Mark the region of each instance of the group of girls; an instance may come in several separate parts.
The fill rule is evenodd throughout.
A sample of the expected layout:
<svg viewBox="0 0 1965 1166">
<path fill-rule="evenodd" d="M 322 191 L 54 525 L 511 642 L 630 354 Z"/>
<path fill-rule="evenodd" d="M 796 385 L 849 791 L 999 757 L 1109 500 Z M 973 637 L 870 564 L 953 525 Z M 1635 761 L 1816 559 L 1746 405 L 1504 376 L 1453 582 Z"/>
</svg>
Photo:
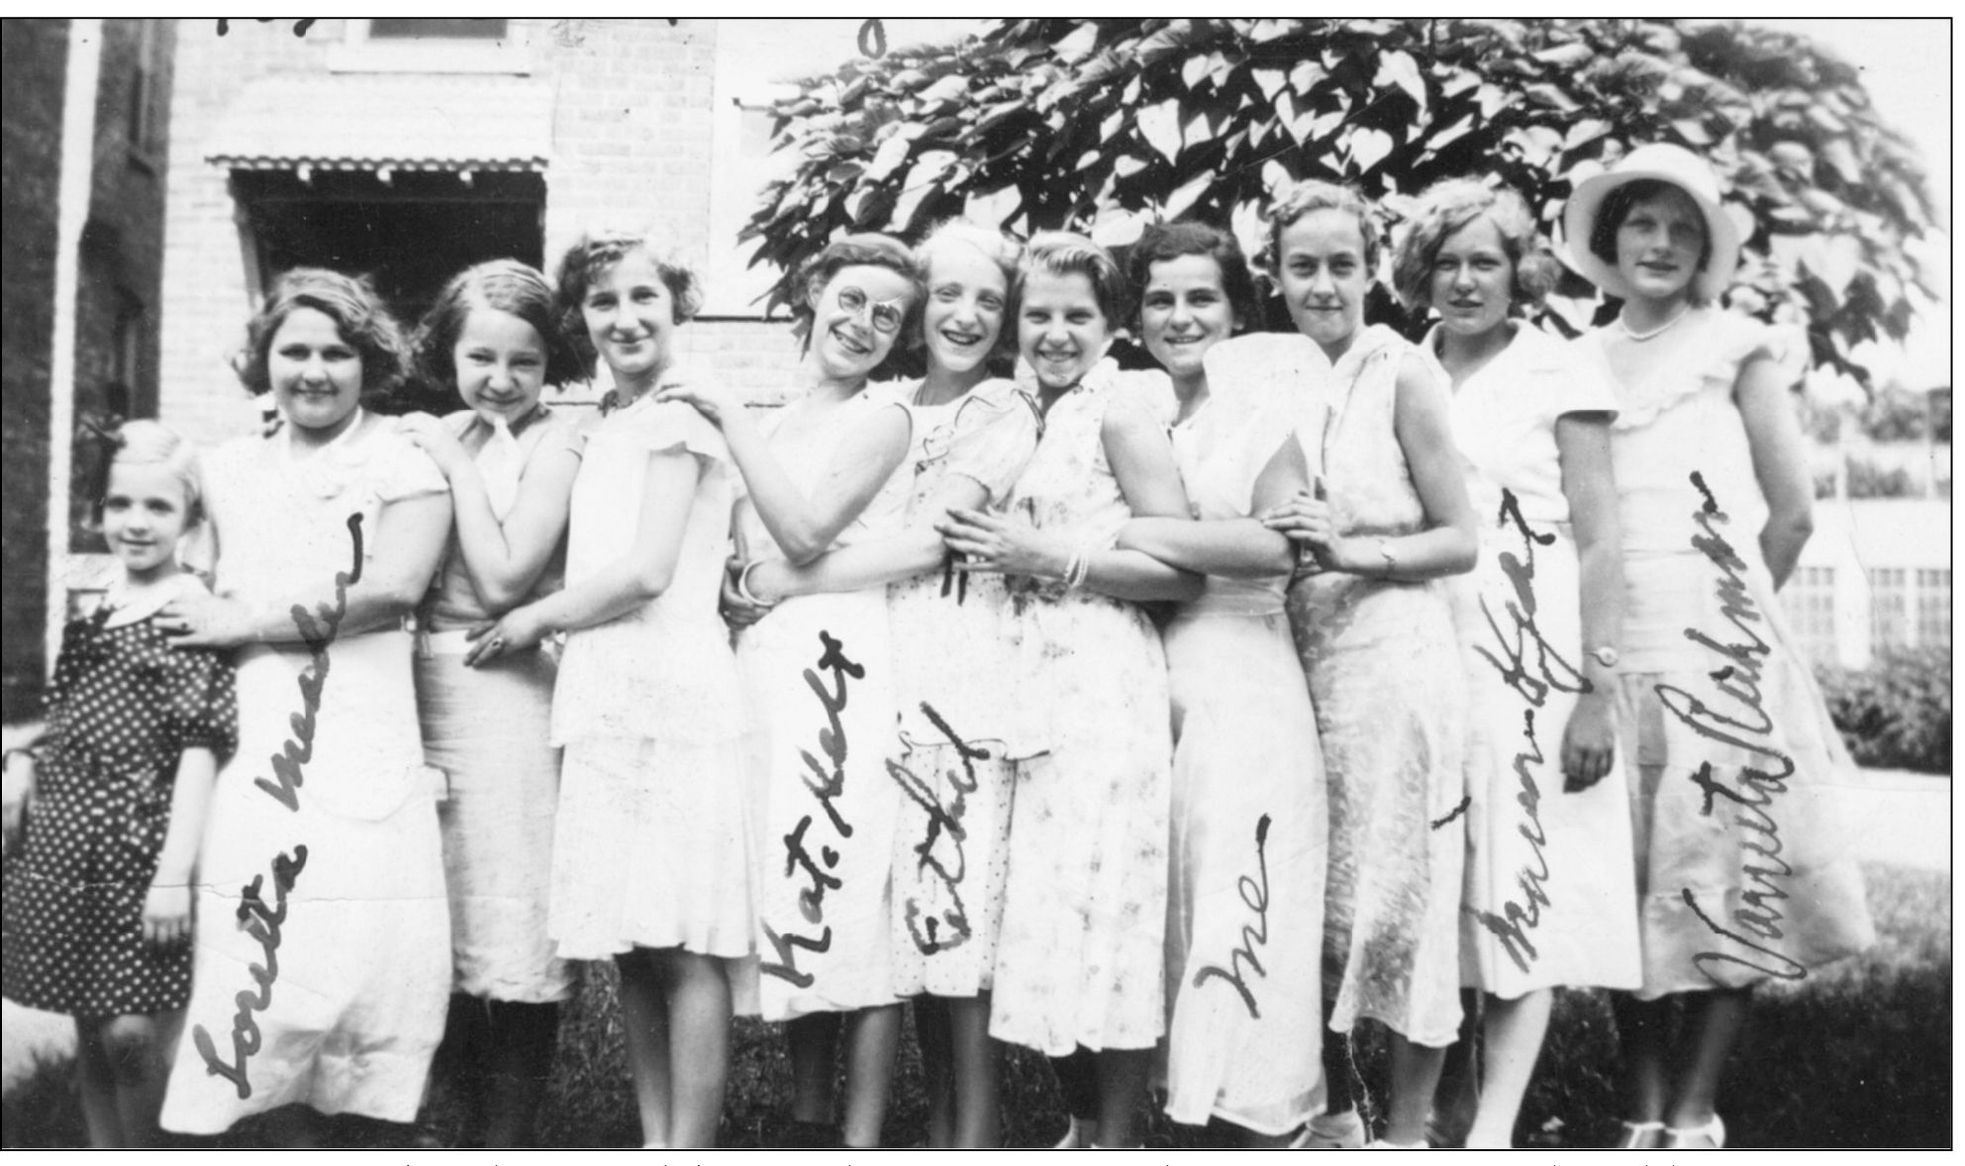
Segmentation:
<svg viewBox="0 0 1965 1166">
<path fill-rule="evenodd" d="M 85 1111 L 98 1144 L 191 1132 L 272 1110 L 285 1141 L 317 1139 L 322 1114 L 413 1120 L 440 1040 L 483 1074 L 472 1135 L 496 1145 L 532 1138 L 575 960 L 614 959 L 641 1133 L 651 1146 L 713 1145 L 724 1100 L 733 1014 L 787 1022 L 793 1143 L 877 1145 L 908 999 L 928 1070 L 931 1145 L 996 1144 L 998 1041 L 1048 1054 L 1072 1119 L 1060 1145 L 1137 1146 L 1148 1093 L 1179 1123 L 1233 1122 L 1253 1144 L 1507 1145 L 1559 985 L 1615 991 L 1627 1146 L 1723 1145 L 1716 1084 L 1758 979 L 1796 977 L 1869 941 L 1861 883 L 1828 838 L 1823 796 L 1846 759 L 1774 602 L 1809 530 L 1801 442 L 1765 330 L 1715 306 L 1740 250 L 1705 163 L 1673 147 L 1644 147 L 1579 186 L 1565 214 L 1569 263 L 1623 305 L 1613 323 L 1566 344 L 1523 321 L 1557 271 L 1522 200 L 1488 181 L 1448 181 L 1425 194 L 1390 263 L 1399 296 L 1440 319 L 1419 345 L 1362 319 L 1381 254 L 1375 211 L 1350 189 L 1306 182 L 1278 198 L 1261 258 L 1296 331 L 1262 334 L 1251 266 L 1229 233 L 1191 221 L 1149 228 L 1122 266 L 1086 237 L 944 225 L 913 251 L 883 235 L 844 235 L 801 272 L 799 392 L 768 413 L 677 357 L 702 294 L 693 274 L 637 233 L 588 234 L 565 255 L 557 285 L 508 260 L 458 275 L 407 344 L 363 283 L 319 270 L 289 272 L 252 322 L 241 376 L 279 406 L 280 426 L 189 461 L 155 428 L 132 426 L 104 499 L 105 531 L 127 578 L 64 637 L 25 850 L 6 887 L 5 993 L 77 1015 Z M 1390 1032 L 1389 1106 L 1373 1132 L 1357 1108 L 1348 1034 L 1365 1018 Z M 412 347 L 420 374 L 455 387 L 465 408 L 449 417 L 381 418 L 362 406 L 405 374 Z M 608 386 L 597 416 L 575 421 L 540 396 L 601 366 Z M 176 571 L 175 543 L 203 511 L 216 595 Z M 1130 329 L 1163 371 L 1122 372 L 1106 353 Z M 926 361 L 920 379 L 873 379 L 909 346 Z"/>
</svg>

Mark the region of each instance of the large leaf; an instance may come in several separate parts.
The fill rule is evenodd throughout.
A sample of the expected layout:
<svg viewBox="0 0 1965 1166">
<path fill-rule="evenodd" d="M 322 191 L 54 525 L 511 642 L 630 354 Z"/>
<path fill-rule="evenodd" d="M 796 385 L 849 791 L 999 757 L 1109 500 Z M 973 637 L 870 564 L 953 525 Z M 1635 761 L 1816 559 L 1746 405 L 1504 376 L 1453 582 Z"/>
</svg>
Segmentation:
<svg viewBox="0 0 1965 1166">
<path fill-rule="evenodd" d="M 1356 173 L 1361 174 L 1369 171 L 1390 154 L 1395 144 L 1391 134 L 1369 127 L 1360 127 L 1349 134 L 1344 143 L 1345 151 Z"/>
<path fill-rule="evenodd" d="M 1175 161 L 1181 147 L 1180 106 L 1177 100 L 1169 99 L 1138 112 L 1135 123 L 1141 136 L 1170 163 Z"/>
<path fill-rule="evenodd" d="M 1421 76 L 1418 64 L 1410 54 L 1398 50 L 1381 54 L 1378 73 L 1374 80 L 1374 85 L 1381 88 L 1391 84 L 1405 91 L 1419 108 L 1419 115 L 1423 120 L 1427 107 L 1427 96 L 1425 83 Z"/>
<path fill-rule="evenodd" d="M 1230 212 L 1240 232 L 1291 175 L 1349 176 L 1374 198 L 1414 193 L 1430 182 L 1480 166 L 1522 192 L 1538 221 L 1552 226 L 1575 182 L 1647 141 L 1693 144 L 1714 164 L 1749 243 L 1735 307 L 1768 318 L 1805 312 L 1816 359 L 1864 378 L 1870 337 L 1900 335 L 1916 311 L 1930 311 L 1925 253 L 1905 245 L 1937 228 L 1923 165 L 1901 136 L 1879 122 L 1855 70 L 1793 33 L 1747 25 L 1634 18 L 1539 21 L 1447 18 L 1123 20 L 1004 20 L 952 47 L 901 50 L 847 64 L 773 107 L 774 135 L 791 177 L 768 185 L 744 234 L 758 259 L 788 271 L 847 224 L 906 229 L 967 199 L 978 216 L 1014 227 L 1107 221 L 1120 211 Z M 1586 327 L 1598 307 L 1572 274 L 1548 317 L 1566 329 Z M 790 293 L 788 273 L 772 295 L 782 303 Z"/>
</svg>

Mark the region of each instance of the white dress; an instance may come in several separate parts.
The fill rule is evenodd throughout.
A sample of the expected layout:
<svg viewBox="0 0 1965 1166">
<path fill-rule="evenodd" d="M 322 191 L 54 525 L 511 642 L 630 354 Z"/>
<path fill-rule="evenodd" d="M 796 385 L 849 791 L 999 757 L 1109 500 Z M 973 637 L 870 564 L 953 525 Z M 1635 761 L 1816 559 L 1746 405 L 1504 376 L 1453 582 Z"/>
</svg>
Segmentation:
<svg viewBox="0 0 1965 1166">
<path fill-rule="evenodd" d="M 898 753 L 894 671 L 885 586 L 853 592 L 788 598 L 739 635 L 737 660 L 761 734 L 763 788 L 760 792 L 759 992 L 763 1019 L 778 1022 L 809 1013 L 847 1011 L 893 1003 L 890 876 L 902 793 L 887 763 Z M 781 411 L 764 422 L 773 455 L 807 495 L 818 489 L 840 444 L 856 426 L 869 423 L 878 409 L 898 406 L 860 394 L 832 408 L 819 425 L 794 435 L 780 436 Z M 833 545 L 880 537 L 899 527 L 910 479 L 898 471 Z M 747 558 L 777 553 L 762 520 L 747 507 L 741 529 Z"/>
<path fill-rule="evenodd" d="M 1615 399 L 1603 375 L 1566 344 L 1523 324 L 1507 348 L 1453 391 L 1451 420 L 1482 542 L 1475 571 L 1452 580 L 1456 620 L 1473 703 L 1468 760 L 1467 864 L 1461 915 L 1461 983 L 1509 999 L 1550 986 L 1638 987 L 1639 965 L 1630 860 L 1630 825 L 1624 772 L 1618 767 L 1589 789 L 1566 794 L 1560 758 L 1563 734 L 1579 695 L 1586 689 L 1577 555 L 1555 433 L 1558 418 L 1571 413 L 1615 413 Z M 1421 348 L 1443 384 L 1451 381 L 1435 360 L 1437 330 Z"/>
<path fill-rule="evenodd" d="M 990 1035 L 1058 1057 L 1086 1049 L 1152 1049 L 1164 1032 L 1164 938 L 1171 750 L 1165 658 L 1158 634 L 1140 606 L 1083 589 L 1067 589 L 1062 582 L 1014 576 L 1009 585 L 1021 656 L 1014 697 L 1029 720 L 1020 730 L 1022 749 L 1045 751 L 1020 763 L 1011 831 L 1011 857 L 991 1008 Z M 1106 459 L 1101 434 L 1105 413 L 1128 394 L 1146 394 L 1135 406 L 1146 410 L 1166 389 L 1161 374 L 1121 374 L 1106 360 L 1051 406 L 1034 458 L 1013 489 L 1010 511 L 1074 544 L 1109 547 L 1132 513 Z"/>
<path fill-rule="evenodd" d="M 555 816 L 559 799 L 560 752 L 551 741 L 551 709 L 557 660 L 549 645 L 500 655 L 477 666 L 467 665 L 468 629 L 492 618 L 474 589 L 454 524 L 446 557 L 419 612 L 415 676 L 425 760 L 445 774 L 446 796 L 439 805 L 452 924 L 453 988 L 456 993 L 497 1000 L 535 1003 L 565 1000 L 572 990 L 572 969 L 557 956 L 548 928 Z M 573 418 L 541 408 L 511 441 L 527 468 L 560 457 L 578 457 L 583 439 Z M 494 447 L 490 427 L 468 409 L 444 419 L 482 466 Z M 563 555 L 555 554 L 528 597 L 535 598 L 559 587 Z"/>
<path fill-rule="evenodd" d="M 1757 539 L 1768 515 L 1734 389 L 1741 367 L 1770 347 L 1768 330 L 1747 317 L 1708 307 L 1694 311 L 1665 335 L 1645 343 L 1648 362 L 1625 381 L 1612 376 L 1620 412 L 1611 432 L 1626 586 L 1621 704 L 1624 752 L 1630 775 L 1644 997 L 1719 987 L 1737 989 L 1770 978 L 1794 981 L 1875 941 L 1859 869 L 1840 825 L 1839 788 L 1854 782 L 1851 762 L 1780 608 Z M 1630 342 L 1605 328 L 1576 342 L 1599 361 Z"/>
<path fill-rule="evenodd" d="M 1203 596 L 1182 607 L 1163 632 L 1171 690 L 1174 742 L 1166 965 L 1170 1015 L 1166 1046 L 1167 1113 L 1178 1122 L 1200 1125 L 1217 1116 L 1261 1134 L 1287 1134 L 1319 1110 L 1324 1097 L 1319 980 L 1328 838 L 1325 782 L 1314 713 L 1283 605 L 1288 573 L 1254 580 L 1209 576 Z M 1292 404 L 1223 386 L 1171 437 L 1194 517 L 1205 522 L 1251 516 L 1257 479 L 1279 447 L 1292 438 Z"/>
<path fill-rule="evenodd" d="M 1460 1023 L 1458 980 L 1459 903 L 1465 848 L 1459 816 L 1463 801 L 1467 693 L 1445 580 L 1405 581 L 1328 570 L 1297 576 L 1286 597 L 1292 632 L 1314 701 L 1329 793 L 1330 848 L 1325 901 L 1324 984 L 1332 1031 L 1349 1032 L 1360 1017 L 1374 1018 L 1417 1044 L 1440 1048 L 1455 1041 Z M 1426 518 L 1395 426 L 1398 370 L 1413 346 L 1381 325 L 1363 330 L 1334 366 L 1314 342 L 1299 334 L 1243 335 L 1216 345 L 1206 356 L 1211 385 L 1284 385 L 1299 407 L 1296 435 L 1314 479 L 1322 477 L 1335 525 L 1343 535 L 1371 539 L 1396 537 L 1423 529 Z"/>
<path fill-rule="evenodd" d="M 669 588 L 643 606 L 601 625 L 569 632 L 554 698 L 554 738 L 564 749 L 549 930 L 566 959 L 600 959 L 635 948 L 676 948 L 732 960 L 752 954 L 755 905 L 750 797 L 752 755 L 735 664 L 717 607 L 735 488 L 735 472 L 720 433 L 690 406 L 644 397 L 609 415 L 590 433 L 571 499 L 566 581 L 573 587 L 607 567 L 632 540 L 650 454 L 683 451 L 695 458 L 699 476 Z"/>
<path fill-rule="evenodd" d="M 245 1116 L 291 1103 L 399 1122 L 413 1121 L 445 1019 L 451 982 L 449 925 L 434 782 L 424 765 L 412 680 L 410 635 L 400 625 L 333 637 L 317 658 L 304 643 L 247 646 L 236 653 L 240 746 L 216 780 L 199 862 L 192 998 L 162 1114 L 165 1129 L 215 1135 Z M 253 603 L 281 603 L 300 591 L 326 594 L 339 577 L 375 557 L 378 518 L 385 503 L 445 493 L 441 472 L 383 418 L 362 416 L 329 446 L 301 458 L 290 456 L 287 431 L 228 442 L 202 459 L 205 504 L 218 540 L 217 591 Z M 324 639 L 330 630 L 329 606 L 305 629 Z"/>
<path fill-rule="evenodd" d="M 1014 782 L 1011 684 L 1016 667 L 1003 577 L 942 570 L 892 584 L 888 592 L 899 700 L 900 750 L 892 774 L 903 784 L 893 862 L 893 980 L 895 994 L 967 997 L 991 987 L 1008 862 Z M 907 505 L 910 525 L 926 525 L 940 518 L 924 511 L 951 474 L 982 484 L 990 503 L 1000 507 L 1037 445 L 1038 419 L 1030 404 L 1007 379 L 982 382 L 953 403 L 923 407 L 912 403 L 921 381 L 881 389 L 909 407 L 914 419 L 909 455 L 899 474 L 912 475 Z"/>
</svg>

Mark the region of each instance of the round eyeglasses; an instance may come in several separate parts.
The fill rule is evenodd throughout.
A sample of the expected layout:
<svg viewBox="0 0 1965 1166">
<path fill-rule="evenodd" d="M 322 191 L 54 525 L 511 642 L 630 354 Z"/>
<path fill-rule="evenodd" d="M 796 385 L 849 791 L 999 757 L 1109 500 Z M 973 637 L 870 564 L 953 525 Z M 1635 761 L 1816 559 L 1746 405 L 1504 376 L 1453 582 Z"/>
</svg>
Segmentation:
<svg viewBox="0 0 1965 1166">
<path fill-rule="evenodd" d="M 905 300 L 872 301 L 864 291 L 858 287 L 848 286 L 837 289 L 835 296 L 838 303 L 847 312 L 856 316 L 864 310 L 870 310 L 870 320 L 876 330 L 885 334 L 895 334 L 901 329 L 905 316 Z"/>
</svg>

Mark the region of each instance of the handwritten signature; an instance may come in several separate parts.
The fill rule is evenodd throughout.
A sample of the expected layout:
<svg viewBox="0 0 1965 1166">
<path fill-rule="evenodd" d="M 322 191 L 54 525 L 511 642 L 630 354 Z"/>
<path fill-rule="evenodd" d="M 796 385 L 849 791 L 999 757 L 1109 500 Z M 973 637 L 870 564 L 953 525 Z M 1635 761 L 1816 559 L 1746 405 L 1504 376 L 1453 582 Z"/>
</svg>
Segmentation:
<svg viewBox="0 0 1965 1166">
<path fill-rule="evenodd" d="M 992 758 L 991 751 L 965 743 L 930 704 L 923 702 L 919 707 L 959 758 L 961 772 L 948 774 L 955 796 L 945 808 L 932 786 L 909 768 L 904 759 L 888 759 L 885 763 L 890 777 L 900 786 L 905 795 L 927 814 L 927 825 L 922 841 L 912 848 L 918 856 L 917 870 L 932 870 L 948 894 L 952 907 L 939 913 L 923 910 L 920 899 L 910 896 L 904 908 L 904 921 L 915 947 L 926 956 L 953 949 L 967 942 L 974 934 L 959 890 L 966 874 L 966 829 L 963 822 L 967 809 L 967 797 L 979 788 L 974 761 Z M 951 841 L 952 857 L 938 857 L 936 844 L 945 836 Z M 925 755 L 939 760 L 939 751 Z"/>
<path fill-rule="evenodd" d="M 286 900 L 307 860 L 308 847 L 296 844 L 291 855 L 281 851 L 272 861 L 276 906 L 268 909 L 261 893 L 264 876 L 257 875 L 242 890 L 242 900 L 237 912 L 239 926 L 260 942 L 266 963 L 247 966 L 258 990 L 243 990 L 234 997 L 238 1007 L 231 1028 L 233 1060 L 229 1065 L 217 1057 L 214 1041 L 203 1025 L 193 1025 L 193 1042 L 209 1073 L 232 1081 L 242 1100 L 253 1094 L 246 1070 L 249 1058 L 261 1049 L 261 1033 L 252 1013 L 269 1009 L 278 972 L 277 951 L 286 914 Z M 346 615 L 348 588 L 360 580 L 363 563 L 362 514 L 350 514 L 347 523 L 352 545 L 352 568 L 336 573 L 334 603 L 319 605 L 314 613 L 297 603 L 290 611 L 294 626 L 310 650 L 310 663 L 298 678 L 303 710 L 289 718 L 293 733 L 270 760 L 278 784 L 257 776 L 253 784 L 293 812 L 299 809 L 298 790 L 304 783 L 303 766 L 310 760 L 321 696 L 330 665 L 329 650 Z"/>
<path fill-rule="evenodd" d="M 819 634 L 822 653 L 814 668 L 804 670 L 803 679 L 825 709 L 828 725 L 818 733 L 818 743 L 831 770 L 809 751 L 800 750 L 808 772 L 800 779 L 817 800 L 834 832 L 843 840 L 853 837 L 853 829 L 833 802 L 844 792 L 848 740 L 840 715 L 848 703 L 848 679 L 864 679 L 864 667 L 846 657 L 841 642 L 822 630 Z M 816 977 L 797 967 L 797 950 L 822 954 L 830 950 L 833 931 L 824 922 L 823 902 L 827 891 L 842 889 L 843 879 L 829 872 L 837 868 L 841 855 L 833 846 L 821 845 L 816 860 L 807 847 L 807 834 L 817 819 L 808 812 L 783 839 L 786 849 L 785 877 L 802 868 L 812 883 L 797 895 L 801 914 L 806 921 L 819 927 L 817 935 L 778 932 L 767 920 L 760 924 L 778 962 L 765 958 L 760 972 L 786 980 L 798 988 L 809 987 Z M 831 673 L 831 688 L 819 677 L 821 672 Z"/>
<path fill-rule="evenodd" d="M 248 970 L 259 989 L 241 991 L 234 996 L 238 1007 L 231 1029 L 232 1064 L 219 1060 L 213 1040 L 203 1025 L 193 1026 L 193 1041 L 210 1074 L 223 1077 L 232 1082 L 240 1099 L 250 1098 L 252 1090 L 246 1071 L 249 1058 L 260 1050 L 263 1036 L 252 1013 L 268 1009 L 272 1002 L 272 989 L 280 971 L 276 954 L 281 941 L 281 926 L 287 914 L 287 899 L 307 861 L 308 847 L 297 844 L 291 856 L 282 851 L 273 861 L 275 907 L 268 908 L 261 894 L 264 876 L 258 875 L 243 890 L 237 914 L 241 927 L 260 943 L 266 963 L 249 963 Z"/>
<path fill-rule="evenodd" d="M 1536 534 L 1526 521 L 1515 494 L 1503 488 L 1499 519 L 1504 526 L 1511 522 L 1522 538 L 1522 555 L 1500 552 L 1497 561 L 1513 592 L 1504 605 L 1507 628 L 1483 595 L 1480 606 L 1500 654 L 1478 645 L 1474 650 L 1499 672 L 1501 681 L 1523 699 L 1523 745 L 1511 762 L 1518 786 L 1516 800 L 1524 815 L 1516 830 L 1528 844 L 1533 858 L 1515 876 L 1520 895 L 1507 898 L 1500 913 L 1466 908 L 1489 933 L 1496 937 L 1508 958 L 1524 973 L 1539 953 L 1528 934 L 1539 926 L 1542 909 L 1551 903 L 1546 887 L 1550 874 L 1545 852 L 1547 837 L 1539 816 L 1541 792 L 1534 773 L 1547 762 L 1536 732 L 1536 716 L 1553 692 L 1584 694 L 1592 691 L 1591 683 L 1546 638 L 1536 621 L 1538 606 L 1533 587 L 1536 546 L 1553 544 L 1556 534 Z"/>
<path fill-rule="evenodd" d="M 1741 638 L 1724 644 L 1696 628 L 1686 628 L 1684 636 L 1719 656 L 1725 664 L 1710 674 L 1719 693 L 1739 707 L 1731 717 L 1677 686 L 1662 684 L 1655 686 L 1662 705 L 1683 724 L 1701 736 L 1768 759 L 1765 767 L 1741 765 L 1737 786 L 1715 779 L 1711 762 L 1701 762 L 1689 779 L 1704 793 L 1700 814 L 1711 816 L 1715 797 L 1724 797 L 1741 809 L 1735 823 L 1760 835 L 1763 842 L 1744 840 L 1741 846 L 1774 865 L 1747 862 L 1742 868 L 1753 888 L 1740 895 L 1745 904 L 1731 913 L 1737 927 L 1770 944 L 1783 939 L 1781 902 L 1790 896 L 1773 880 L 1793 876 L 1793 868 L 1783 859 L 1779 825 L 1767 811 L 1775 797 L 1787 792 L 1786 781 L 1796 771 L 1793 759 L 1769 743 L 1774 724 L 1764 708 L 1760 688 L 1761 667 L 1771 650 L 1767 641 L 1750 626 L 1765 622 L 1744 580 L 1747 565 L 1717 527 L 1730 521 L 1699 473 L 1691 473 L 1691 481 L 1703 498 L 1693 517 L 1700 530 L 1690 542 L 1720 573 L 1715 585 L 1723 616 Z M 1691 888 L 1681 888 L 1681 899 L 1713 933 L 1778 963 L 1771 968 L 1727 951 L 1700 951 L 1691 961 L 1711 979 L 1718 980 L 1707 964 L 1732 963 L 1782 979 L 1799 980 L 1807 975 L 1805 966 L 1715 921 L 1703 908 Z"/>
<path fill-rule="evenodd" d="M 293 20 L 293 35 L 298 38 L 304 38 L 306 34 L 314 24 L 318 23 L 318 19 L 310 18 Z M 218 18 L 216 22 L 218 35 L 222 37 L 229 35 L 231 20 L 226 18 Z M 260 23 L 275 23 L 278 18 L 264 17 L 248 18 Z"/>
<path fill-rule="evenodd" d="M 291 608 L 291 620 L 310 651 L 310 661 L 297 680 L 302 698 L 303 711 L 289 718 L 293 733 L 283 744 L 282 751 L 269 759 L 278 784 L 257 777 L 253 783 L 291 810 L 298 812 L 298 787 L 305 783 L 301 766 L 310 761 L 321 695 L 330 667 L 329 647 L 336 639 L 347 609 L 347 589 L 360 579 L 363 560 L 362 516 L 358 513 L 349 515 L 348 524 L 352 544 L 353 564 L 350 571 L 336 572 L 333 605 L 321 604 L 312 614 L 300 603 Z"/>
<path fill-rule="evenodd" d="M 1244 924 L 1241 929 L 1241 943 L 1231 951 L 1228 969 L 1211 964 L 1200 967 L 1190 983 L 1198 988 L 1211 979 L 1221 979 L 1236 991 L 1251 1018 L 1260 1018 L 1260 1012 L 1253 992 L 1246 979 L 1246 972 L 1252 971 L 1259 977 L 1266 979 L 1266 971 L 1257 955 L 1257 948 L 1266 946 L 1268 934 L 1267 913 L 1270 892 L 1266 861 L 1266 839 L 1271 823 L 1270 815 L 1262 814 L 1254 831 L 1258 872 L 1256 877 L 1244 875 L 1237 879 L 1238 893 L 1244 905 L 1256 914 L 1255 924 Z"/>
</svg>

